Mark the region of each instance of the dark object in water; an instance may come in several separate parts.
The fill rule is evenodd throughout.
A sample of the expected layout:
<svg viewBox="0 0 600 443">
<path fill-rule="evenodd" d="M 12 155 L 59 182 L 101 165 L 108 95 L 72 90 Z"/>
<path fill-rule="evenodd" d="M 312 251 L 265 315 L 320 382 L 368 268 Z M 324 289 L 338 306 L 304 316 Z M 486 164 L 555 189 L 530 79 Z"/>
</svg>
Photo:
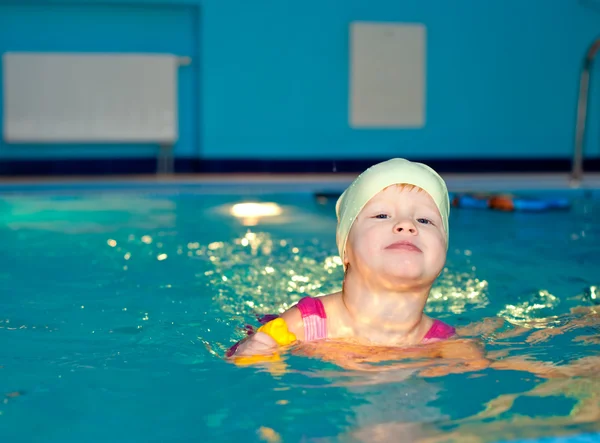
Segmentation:
<svg viewBox="0 0 600 443">
<path fill-rule="evenodd" d="M 452 198 L 451 203 L 453 207 L 461 208 L 480 209 L 490 209 L 502 211 L 539 212 L 560 209 L 568 209 L 570 206 L 570 201 L 565 198 L 531 198 L 516 196 L 508 194 L 472 194 L 466 193 L 464 194 L 457 194 Z"/>
</svg>

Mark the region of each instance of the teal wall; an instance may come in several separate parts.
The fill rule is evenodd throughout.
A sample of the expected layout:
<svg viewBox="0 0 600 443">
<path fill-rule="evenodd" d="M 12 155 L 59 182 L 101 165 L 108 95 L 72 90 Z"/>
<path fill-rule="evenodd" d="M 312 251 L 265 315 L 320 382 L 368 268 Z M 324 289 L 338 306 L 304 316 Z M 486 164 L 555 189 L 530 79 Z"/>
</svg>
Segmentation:
<svg viewBox="0 0 600 443">
<path fill-rule="evenodd" d="M 278 0 L 115 1 L 0 1 L 0 51 L 111 51 L 170 52 L 193 57 L 193 64 L 180 70 L 181 139 L 175 150 L 177 157 L 228 158 L 377 158 L 393 156 L 415 156 L 420 158 L 569 157 L 573 148 L 575 113 L 581 60 L 590 42 L 600 34 L 600 8 L 594 0 L 587 0 L 588 7 L 575 0 L 312 0 L 297 2 Z M 352 130 L 348 124 L 348 25 L 353 20 L 419 22 L 427 27 L 426 127 L 416 130 Z M 146 157 L 155 151 L 149 146 L 15 146 L 0 143 L 0 158 Z M 588 155 L 600 156 L 600 135 L 596 121 L 600 121 L 600 79 L 593 82 Z"/>
</svg>

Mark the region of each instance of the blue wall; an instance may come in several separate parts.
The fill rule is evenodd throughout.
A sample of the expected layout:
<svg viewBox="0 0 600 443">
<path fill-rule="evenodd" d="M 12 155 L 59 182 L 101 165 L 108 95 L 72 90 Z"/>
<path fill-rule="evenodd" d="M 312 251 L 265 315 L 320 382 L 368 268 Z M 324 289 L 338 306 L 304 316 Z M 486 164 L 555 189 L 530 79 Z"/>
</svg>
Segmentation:
<svg viewBox="0 0 600 443">
<path fill-rule="evenodd" d="M 600 7 L 585 7 L 576 0 L 306 0 L 302 2 L 275 0 L 222 0 L 154 1 L 128 0 L 37 2 L 0 0 L 0 53 L 8 50 L 172 52 L 193 57 L 193 65 L 181 69 L 181 139 L 176 149 L 177 157 L 230 158 L 367 158 L 397 156 L 473 158 L 498 157 L 569 157 L 572 150 L 579 72 L 584 53 L 592 40 L 600 34 Z M 352 20 L 419 22 L 427 27 L 427 104 L 426 127 L 418 130 L 352 130 L 348 124 L 348 26 Z M 11 146 L 0 143 L 0 158 L 118 157 L 147 156 L 154 152 L 151 147 Z M 600 133 L 594 121 L 600 121 L 600 78 L 593 83 L 596 92 L 592 101 L 588 155 L 600 155 Z"/>
</svg>

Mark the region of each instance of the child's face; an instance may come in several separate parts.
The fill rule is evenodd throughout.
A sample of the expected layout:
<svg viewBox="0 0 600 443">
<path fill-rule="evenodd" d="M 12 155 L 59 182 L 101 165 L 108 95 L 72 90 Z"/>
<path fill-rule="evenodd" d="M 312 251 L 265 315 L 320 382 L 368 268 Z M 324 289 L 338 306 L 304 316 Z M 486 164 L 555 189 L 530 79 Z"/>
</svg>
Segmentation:
<svg viewBox="0 0 600 443">
<path fill-rule="evenodd" d="M 367 278 L 371 275 L 388 280 L 428 284 L 432 283 L 442 271 L 446 258 L 446 238 L 440 213 L 435 203 L 429 194 L 419 189 L 401 186 L 391 186 L 376 194 L 362 209 L 354 223 L 349 234 L 346 252 L 346 261 L 353 269 L 357 270 Z"/>
</svg>

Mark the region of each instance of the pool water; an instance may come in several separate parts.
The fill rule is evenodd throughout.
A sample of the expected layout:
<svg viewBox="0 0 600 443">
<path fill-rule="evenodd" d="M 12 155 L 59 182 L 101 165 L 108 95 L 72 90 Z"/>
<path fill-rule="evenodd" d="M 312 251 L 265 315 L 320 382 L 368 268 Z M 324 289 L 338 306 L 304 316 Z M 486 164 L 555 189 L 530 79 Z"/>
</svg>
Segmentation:
<svg viewBox="0 0 600 443">
<path fill-rule="evenodd" d="M 305 295 L 318 295 L 341 289 L 342 268 L 336 254 L 334 201 L 315 199 L 311 192 L 269 192 L 250 186 L 222 191 L 204 186 L 120 188 L 82 188 L 0 190 L 0 283 L 2 290 L 0 326 L 0 437 L 5 442 L 149 442 L 246 441 L 250 442 L 349 441 L 497 442 L 530 439 L 542 441 L 593 441 L 600 438 L 600 379 L 597 373 L 563 379 L 544 380 L 524 371 L 484 371 L 427 378 L 406 370 L 357 372 L 296 354 L 287 355 L 280 365 L 241 368 L 223 360 L 224 351 L 243 335 L 242 327 L 260 314 L 280 312 Z M 488 318 L 500 320 L 500 330 L 477 333 L 489 351 L 499 356 L 524 356 L 558 364 L 600 355 L 600 323 L 588 320 L 600 311 L 600 224 L 600 198 L 573 191 L 571 210 L 533 214 L 453 209 L 447 268 L 433 289 L 426 312 L 460 328 Z M 279 216 L 231 216 L 232 205 L 249 202 L 275 203 Z M 554 440 L 579 435 L 578 440 Z M 568 325 L 559 335 L 555 327 Z"/>
</svg>

